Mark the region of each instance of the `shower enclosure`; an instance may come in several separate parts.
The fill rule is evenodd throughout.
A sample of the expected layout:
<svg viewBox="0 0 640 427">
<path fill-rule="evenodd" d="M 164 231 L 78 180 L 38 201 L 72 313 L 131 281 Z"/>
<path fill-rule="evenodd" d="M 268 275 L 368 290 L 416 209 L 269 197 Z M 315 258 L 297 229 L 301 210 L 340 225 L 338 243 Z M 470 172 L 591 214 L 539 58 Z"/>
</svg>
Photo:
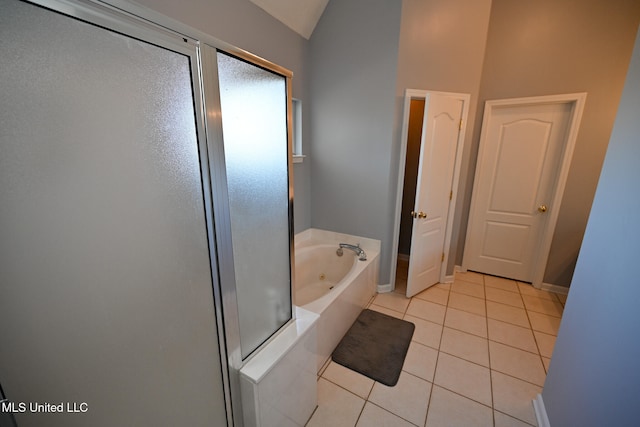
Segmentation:
<svg viewBox="0 0 640 427">
<path fill-rule="evenodd" d="M 21 426 L 144 425 L 240 425 L 240 404 L 237 374 L 243 363 L 292 317 L 291 298 L 292 203 L 290 177 L 289 115 L 291 73 L 186 27 L 175 31 L 134 16 L 145 16 L 134 6 L 118 1 L 118 8 L 101 2 L 66 0 L 0 0 L 0 253 L 0 323 L 4 328 L 0 357 L 0 384 L 14 405 L 16 422 Z"/>
</svg>

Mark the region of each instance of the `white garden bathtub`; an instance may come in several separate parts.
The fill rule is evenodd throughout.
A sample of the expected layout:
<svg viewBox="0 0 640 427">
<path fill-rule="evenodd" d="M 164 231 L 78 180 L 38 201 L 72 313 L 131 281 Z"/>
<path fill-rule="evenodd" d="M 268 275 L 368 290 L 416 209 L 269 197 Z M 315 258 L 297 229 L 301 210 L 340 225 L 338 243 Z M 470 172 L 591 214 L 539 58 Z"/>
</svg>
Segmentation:
<svg viewBox="0 0 640 427">
<path fill-rule="evenodd" d="M 318 354 L 317 367 L 319 371 L 332 352 L 362 310 L 374 295 L 378 284 L 380 241 L 376 240 L 316 229 L 309 229 L 295 235 L 295 276 L 293 293 L 295 305 L 320 315 L 317 325 L 317 350 Z M 353 251 L 345 249 L 341 257 L 336 254 L 339 243 L 359 244 L 366 253 L 367 261 L 360 261 Z"/>
</svg>

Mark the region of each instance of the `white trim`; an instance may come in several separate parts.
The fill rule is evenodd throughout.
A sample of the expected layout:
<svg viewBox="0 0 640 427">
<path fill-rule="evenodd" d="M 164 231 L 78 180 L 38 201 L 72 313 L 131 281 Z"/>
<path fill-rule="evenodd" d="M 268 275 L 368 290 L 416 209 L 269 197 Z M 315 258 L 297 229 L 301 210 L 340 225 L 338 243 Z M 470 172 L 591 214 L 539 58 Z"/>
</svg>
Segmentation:
<svg viewBox="0 0 640 427">
<path fill-rule="evenodd" d="M 445 233 L 445 238 L 443 251 L 445 255 L 439 279 L 443 283 L 447 283 L 446 268 L 448 264 L 452 233 L 454 215 L 458 194 L 459 180 L 467 125 L 470 100 L 470 94 L 412 89 L 406 89 L 404 97 L 403 118 L 399 162 L 393 235 L 392 241 L 391 272 L 391 290 L 395 289 L 395 279 L 398 255 L 398 244 L 402 211 L 402 201 L 404 186 L 404 178 L 406 162 L 408 125 L 409 119 L 410 103 L 412 99 L 426 99 L 429 94 L 433 94 L 453 97 L 463 101 L 463 109 L 462 114 L 463 126 L 458 137 L 452 184 L 452 194 Z"/>
<path fill-rule="evenodd" d="M 381 285 L 377 285 L 377 292 L 380 293 L 388 293 L 393 291 L 395 283 L 387 283 L 389 284 Z"/>
<path fill-rule="evenodd" d="M 442 283 L 453 283 L 454 281 L 455 275 L 449 275 L 445 276 L 443 281 L 440 282 Z"/>
<path fill-rule="evenodd" d="M 540 286 L 539 290 L 540 289 L 551 292 L 567 295 L 569 292 L 570 287 L 568 287 L 557 285 L 546 283 L 543 282 Z"/>
<path fill-rule="evenodd" d="M 462 122 L 457 144 L 452 183 L 450 204 L 445 232 L 444 246 L 443 251 L 445 257 L 442 263 L 441 276 L 441 282 L 448 283 L 446 277 L 446 267 L 449 262 L 451 243 L 453 232 L 453 228 L 455 209 L 457 205 L 458 193 L 465 139 L 468 120 L 468 116 L 470 105 L 470 94 L 461 94 L 445 92 L 429 92 L 441 95 L 445 95 L 462 100 L 463 104 L 463 108 L 461 118 Z"/>
<path fill-rule="evenodd" d="M 539 289 L 541 288 L 554 232 L 556 227 L 559 213 L 581 120 L 587 93 L 578 93 L 495 100 L 486 100 L 482 125 L 479 150 L 477 159 L 482 159 L 483 140 L 492 109 L 496 107 L 539 104 L 572 103 L 573 108 L 562 156 L 560 169 L 556 178 L 553 200 L 549 206 L 553 207 L 548 211 L 548 216 L 538 248 L 538 252 L 534 255 L 532 279 L 533 286 Z M 463 260 L 463 268 L 467 269 L 468 252 L 472 214 L 478 202 L 475 191 L 472 191 L 471 204 L 469 210 L 469 221 L 465 241 Z M 474 188 L 482 171 L 481 165 L 476 165 L 476 170 L 474 178 Z"/>
<path fill-rule="evenodd" d="M 538 427 L 551 427 L 546 411 L 542 396 L 541 394 L 538 394 L 532 402 L 537 421 Z"/>
<path fill-rule="evenodd" d="M 467 269 L 460 265 L 455 265 L 454 268 L 454 274 L 455 272 L 466 273 L 467 271 Z"/>
<path fill-rule="evenodd" d="M 296 98 L 291 98 L 291 120 L 293 133 L 292 138 L 293 143 L 292 146 L 293 159 L 294 163 L 302 163 L 304 157 L 302 147 L 302 101 Z"/>
<path fill-rule="evenodd" d="M 538 102 L 574 102 L 574 107 L 570 125 L 569 132 L 562 157 L 562 164 L 557 177 L 556 187 L 552 204 L 555 209 L 550 209 L 548 218 L 537 258 L 537 265 L 535 268 L 532 283 L 539 284 L 543 282 L 543 278 L 548 260 L 549 254 L 554 232 L 556 228 L 558 217 L 563 196 L 571 163 L 586 99 L 587 93 L 578 93 L 574 94 L 541 97 L 534 99 Z"/>
</svg>

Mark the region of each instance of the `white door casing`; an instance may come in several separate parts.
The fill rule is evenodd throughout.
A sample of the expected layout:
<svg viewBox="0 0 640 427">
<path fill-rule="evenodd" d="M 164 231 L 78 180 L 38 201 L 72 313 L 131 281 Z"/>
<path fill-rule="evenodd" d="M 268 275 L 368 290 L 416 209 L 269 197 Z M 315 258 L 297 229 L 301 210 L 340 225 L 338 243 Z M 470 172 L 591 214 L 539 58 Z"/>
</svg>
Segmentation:
<svg viewBox="0 0 640 427">
<path fill-rule="evenodd" d="M 541 284 L 574 146 L 586 94 L 573 94 L 504 100 L 487 101 L 483 122 L 464 255 L 463 268 L 532 283 L 537 287 Z"/>
</svg>

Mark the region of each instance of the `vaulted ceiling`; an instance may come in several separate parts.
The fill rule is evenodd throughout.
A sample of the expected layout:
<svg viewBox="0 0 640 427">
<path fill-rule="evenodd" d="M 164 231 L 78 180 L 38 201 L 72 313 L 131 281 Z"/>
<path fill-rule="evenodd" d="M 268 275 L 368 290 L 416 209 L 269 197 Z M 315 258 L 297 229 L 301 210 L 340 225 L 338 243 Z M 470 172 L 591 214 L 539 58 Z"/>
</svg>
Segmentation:
<svg viewBox="0 0 640 427">
<path fill-rule="evenodd" d="M 309 39 L 329 0 L 249 0 L 296 32 L 307 39 Z"/>
</svg>

